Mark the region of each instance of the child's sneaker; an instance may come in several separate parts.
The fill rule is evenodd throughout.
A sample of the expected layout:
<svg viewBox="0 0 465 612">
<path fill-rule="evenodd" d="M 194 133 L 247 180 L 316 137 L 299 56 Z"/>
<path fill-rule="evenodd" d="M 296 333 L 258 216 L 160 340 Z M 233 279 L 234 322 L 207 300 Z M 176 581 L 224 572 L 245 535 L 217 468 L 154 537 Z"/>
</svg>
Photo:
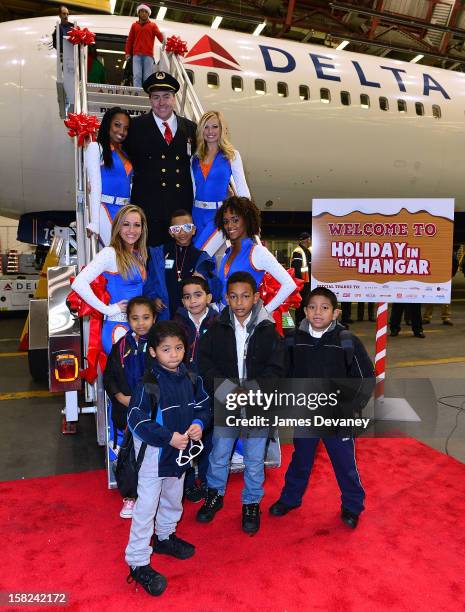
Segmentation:
<svg viewBox="0 0 465 612">
<path fill-rule="evenodd" d="M 165 577 L 156 571 L 149 565 L 144 566 L 130 567 L 130 573 L 127 578 L 127 583 L 130 583 L 134 581 L 142 585 L 146 592 L 153 596 L 160 596 L 167 587 L 167 581 Z"/>
<path fill-rule="evenodd" d="M 201 501 L 204 497 L 204 493 L 200 486 L 195 485 L 191 487 L 187 487 L 184 492 L 185 498 L 190 501 L 194 503 L 197 503 Z"/>
<path fill-rule="evenodd" d="M 179 538 L 173 533 L 166 540 L 159 540 L 157 535 L 154 535 L 153 551 L 156 553 L 169 555 L 179 559 L 187 559 L 191 557 L 195 554 L 195 546 Z"/>
<path fill-rule="evenodd" d="M 135 502 L 135 500 L 131 498 L 124 498 L 123 501 L 123 506 L 120 512 L 120 517 L 123 518 L 128 518 L 128 519 L 132 518 L 133 510 Z"/>
</svg>

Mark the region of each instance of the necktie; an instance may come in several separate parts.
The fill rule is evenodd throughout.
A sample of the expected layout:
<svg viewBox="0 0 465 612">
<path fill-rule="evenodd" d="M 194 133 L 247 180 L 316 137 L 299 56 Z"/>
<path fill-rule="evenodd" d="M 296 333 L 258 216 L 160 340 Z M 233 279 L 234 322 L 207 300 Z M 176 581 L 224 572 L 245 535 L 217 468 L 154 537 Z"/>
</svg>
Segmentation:
<svg viewBox="0 0 465 612">
<path fill-rule="evenodd" d="M 168 144 L 169 146 L 173 139 L 173 135 L 168 123 L 167 122 L 163 122 L 163 126 L 165 127 L 164 138 L 167 144 Z"/>
</svg>

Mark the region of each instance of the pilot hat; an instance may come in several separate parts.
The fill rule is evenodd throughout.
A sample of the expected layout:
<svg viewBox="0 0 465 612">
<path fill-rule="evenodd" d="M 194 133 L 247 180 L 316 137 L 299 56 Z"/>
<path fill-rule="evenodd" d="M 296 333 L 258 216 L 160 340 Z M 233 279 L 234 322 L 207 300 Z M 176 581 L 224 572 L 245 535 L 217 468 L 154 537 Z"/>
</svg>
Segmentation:
<svg viewBox="0 0 465 612">
<path fill-rule="evenodd" d="M 141 4 L 137 6 L 136 12 L 137 16 L 140 10 L 146 10 L 148 13 L 150 18 L 151 14 L 151 10 L 149 6 L 145 4 Z"/>
<path fill-rule="evenodd" d="M 178 81 L 170 74 L 162 71 L 158 71 L 149 76 L 143 83 L 143 87 L 144 91 L 150 95 L 150 93 L 158 91 L 165 91 L 175 93 L 180 89 L 180 85 Z"/>
</svg>

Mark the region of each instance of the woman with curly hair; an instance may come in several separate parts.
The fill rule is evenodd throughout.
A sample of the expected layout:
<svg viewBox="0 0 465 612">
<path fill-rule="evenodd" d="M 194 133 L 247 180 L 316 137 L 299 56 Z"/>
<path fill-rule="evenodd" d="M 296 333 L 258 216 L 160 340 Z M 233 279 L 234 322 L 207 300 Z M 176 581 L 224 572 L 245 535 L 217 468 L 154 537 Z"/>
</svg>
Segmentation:
<svg viewBox="0 0 465 612">
<path fill-rule="evenodd" d="M 234 178 L 237 195 L 250 198 L 250 194 L 245 177 L 241 157 L 239 153 L 229 141 L 226 123 L 223 114 L 217 111 L 207 111 L 200 120 L 197 129 L 197 150 L 191 161 L 191 167 L 194 190 L 193 220 L 197 230 L 194 244 L 198 249 L 203 250 L 212 255 L 220 248 L 224 241 L 223 235 L 215 229 L 214 221 L 216 212 L 228 196 L 229 179 Z"/>
<path fill-rule="evenodd" d="M 72 285 L 72 289 L 81 296 L 84 301 L 105 316 L 102 332 L 102 343 L 105 353 L 109 354 L 112 345 L 122 337 L 129 329 L 126 312 L 127 303 L 131 298 L 142 295 L 143 286 L 146 276 L 147 249 L 146 251 L 147 224 L 144 212 L 137 205 L 127 205 L 119 210 L 115 217 L 112 227 L 110 245 L 102 249 L 94 258 L 78 275 Z M 104 276 L 107 282 L 106 289 L 110 296 L 109 304 L 104 304 L 95 294 L 90 285 L 100 275 Z"/>
<path fill-rule="evenodd" d="M 229 239 L 231 246 L 226 251 L 221 262 L 218 275 L 223 284 L 223 302 L 226 291 L 226 283 L 229 276 L 234 272 L 243 271 L 249 272 L 259 286 L 265 273 L 268 272 L 281 286 L 277 294 L 265 307 L 268 313 L 272 313 L 297 288 L 293 279 L 267 248 L 257 242 L 256 237 L 260 232 L 260 211 L 249 198 L 233 196 L 227 199 L 216 213 L 215 222 L 217 228 L 225 238 Z"/>
<path fill-rule="evenodd" d="M 88 234 L 95 234 L 103 247 L 109 245 L 111 234 L 111 224 L 120 208 L 129 203 L 132 176 L 133 172 L 132 165 L 123 148 L 123 144 L 126 139 L 130 124 L 130 117 L 128 112 L 118 107 L 113 107 L 104 114 L 98 134 L 97 142 L 91 142 L 87 147 L 85 154 L 85 161 L 87 174 L 90 186 L 90 222 L 87 226 Z"/>
</svg>

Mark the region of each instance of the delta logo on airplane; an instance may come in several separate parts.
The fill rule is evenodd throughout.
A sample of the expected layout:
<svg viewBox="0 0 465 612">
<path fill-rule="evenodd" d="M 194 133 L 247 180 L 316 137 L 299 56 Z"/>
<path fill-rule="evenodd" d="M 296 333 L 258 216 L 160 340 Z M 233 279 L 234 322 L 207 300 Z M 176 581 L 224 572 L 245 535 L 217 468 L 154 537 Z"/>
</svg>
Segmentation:
<svg viewBox="0 0 465 612">
<path fill-rule="evenodd" d="M 237 71 L 242 70 L 236 59 L 221 45 L 208 35 L 204 35 L 192 48 L 185 57 L 184 63 L 202 66 L 219 68 Z M 287 73 L 293 72 L 296 68 L 296 61 L 289 51 L 275 47 L 259 44 L 258 46 L 267 72 Z M 341 76 L 337 74 L 337 69 L 333 58 L 325 55 L 309 52 L 309 56 L 317 79 L 338 82 L 342 81 Z M 409 75 L 405 69 L 393 66 L 381 65 L 375 67 L 390 74 L 401 93 L 408 93 L 405 82 Z M 362 87 L 381 88 L 381 83 L 372 76 L 367 74 L 366 70 L 359 61 L 351 60 L 352 69 L 357 77 Z M 442 85 L 428 73 L 422 73 L 423 96 L 429 96 L 431 92 L 439 92 L 445 100 L 450 100 L 450 96 Z"/>
<path fill-rule="evenodd" d="M 191 64 L 241 71 L 239 63 L 230 55 L 228 51 L 208 35 L 204 35 L 192 48 L 187 54 L 184 61 L 185 64 Z"/>
</svg>

